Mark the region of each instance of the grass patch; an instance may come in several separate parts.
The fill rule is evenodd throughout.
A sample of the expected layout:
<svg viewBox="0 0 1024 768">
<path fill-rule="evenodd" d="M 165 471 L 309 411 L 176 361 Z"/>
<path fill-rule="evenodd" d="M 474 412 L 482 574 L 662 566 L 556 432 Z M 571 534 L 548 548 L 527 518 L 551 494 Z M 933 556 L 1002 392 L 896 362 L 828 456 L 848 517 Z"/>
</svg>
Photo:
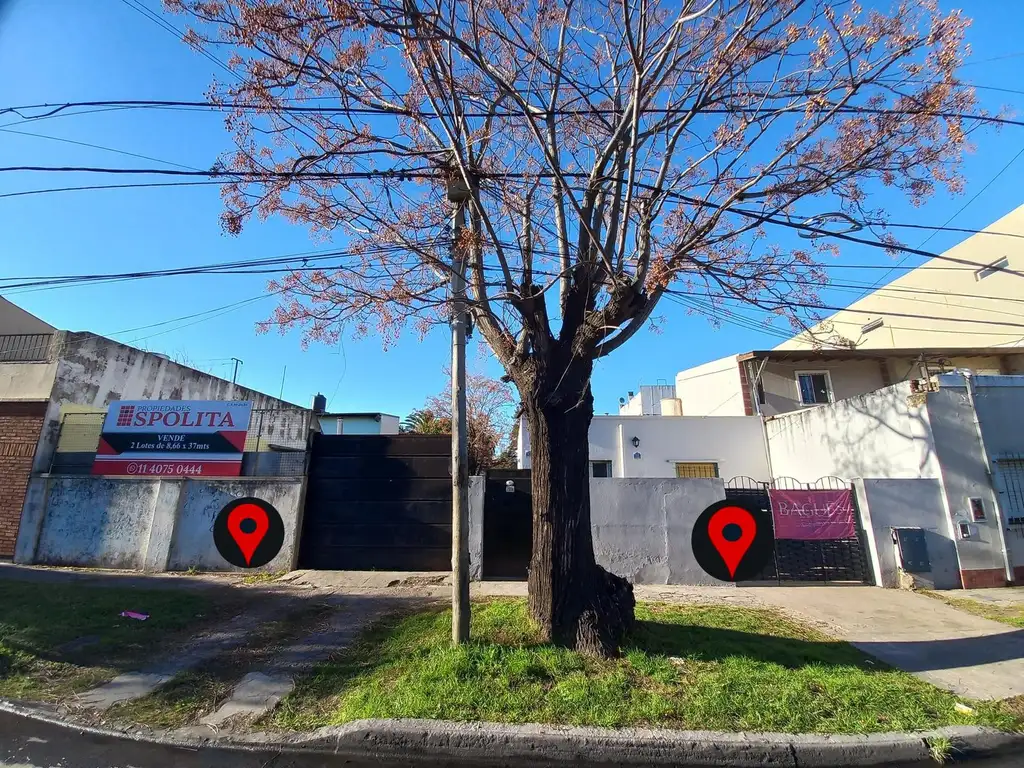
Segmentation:
<svg viewBox="0 0 1024 768">
<path fill-rule="evenodd" d="M 983 602 L 968 598 L 948 596 L 944 593 L 931 590 L 919 590 L 920 594 L 942 601 L 953 607 L 981 617 L 1019 628 L 1024 628 L 1024 604 L 1002 606 Z"/>
<path fill-rule="evenodd" d="M 288 569 L 279 569 L 281 570 L 270 572 L 255 572 L 242 578 L 242 583 L 246 585 L 257 585 L 270 582 L 285 575 L 289 572 Z"/>
<path fill-rule="evenodd" d="M 122 672 L 134 668 L 152 656 L 154 649 L 172 640 L 174 635 L 184 630 L 191 632 L 213 620 L 217 607 L 209 597 L 200 594 L 163 590 L 145 590 L 4 581 L 0 583 L 0 696 L 21 699 L 58 699 L 89 688 Z M 146 622 L 120 617 L 119 612 L 131 610 L 150 614 Z"/>
<path fill-rule="evenodd" d="M 1010 730 L 1022 722 L 993 704 L 971 703 L 977 714 L 968 717 L 953 710 L 958 698 L 903 672 L 870 659 L 850 645 L 832 639 L 772 611 L 731 607 L 639 605 L 638 623 L 618 660 L 597 660 L 539 642 L 522 600 L 497 600 L 473 605 L 472 643 L 456 648 L 450 645 L 450 612 L 428 612 L 387 620 L 370 629 L 358 643 L 315 669 L 263 724 L 272 727 L 303 730 L 365 718 L 405 717 L 519 723 L 533 722 L 617 727 L 646 725 L 695 729 L 858 733 L 923 729 L 952 724 L 982 724 Z"/>
<path fill-rule="evenodd" d="M 201 717 L 213 711 L 228 697 L 236 683 L 249 671 L 257 671 L 271 664 L 279 649 L 293 640 L 314 630 L 319 623 L 331 613 L 330 605 L 321 604 L 304 607 L 290 612 L 279 620 L 265 624 L 257 631 L 249 636 L 243 645 L 222 654 L 194 669 L 179 674 L 149 695 L 115 705 L 105 712 L 108 717 L 161 728 L 175 728 L 196 723 Z"/>
</svg>

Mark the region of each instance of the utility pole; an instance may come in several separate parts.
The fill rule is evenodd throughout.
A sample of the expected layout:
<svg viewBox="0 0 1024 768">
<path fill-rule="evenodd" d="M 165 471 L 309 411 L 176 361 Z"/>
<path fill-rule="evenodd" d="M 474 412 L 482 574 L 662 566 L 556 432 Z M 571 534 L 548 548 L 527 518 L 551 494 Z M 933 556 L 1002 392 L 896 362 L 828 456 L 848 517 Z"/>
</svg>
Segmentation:
<svg viewBox="0 0 1024 768">
<path fill-rule="evenodd" d="M 452 237 L 452 271 L 451 278 L 452 312 L 451 326 L 452 334 L 452 472 L 452 641 L 456 645 L 468 642 L 470 634 L 470 604 L 468 538 L 468 460 L 466 386 L 466 308 L 465 255 L 459 245 L 460 235 L 465 226 L 465 207 L 471 192 L 460 177 L 448 182 L 448 197 L 453 209 Z"/>
<path fill-rule="evenodd" d="M 231 396 L 231 400 L 235 400 L 235 395 L 237 376 L 239 365 L 243 363 L 243 361 L 237 358 L 232 357 L 231 359 L 234 363 L 234 368 L 232 378 Z"/>
</svg>

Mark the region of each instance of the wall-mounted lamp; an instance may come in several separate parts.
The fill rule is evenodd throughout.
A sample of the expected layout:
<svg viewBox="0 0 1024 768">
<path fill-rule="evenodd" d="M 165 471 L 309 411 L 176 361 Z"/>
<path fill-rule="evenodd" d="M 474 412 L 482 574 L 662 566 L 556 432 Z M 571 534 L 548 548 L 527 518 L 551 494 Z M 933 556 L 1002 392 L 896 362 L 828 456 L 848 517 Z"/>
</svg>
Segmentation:
<svg viewBox="0 0 1024 768">
<path fill-rule="evenodd" d="M 636 448 L 638 448 L 640 444 L 640 441 L 638 437 L 634 436 L 631 441 L 632 445 Z"/>
</svg>

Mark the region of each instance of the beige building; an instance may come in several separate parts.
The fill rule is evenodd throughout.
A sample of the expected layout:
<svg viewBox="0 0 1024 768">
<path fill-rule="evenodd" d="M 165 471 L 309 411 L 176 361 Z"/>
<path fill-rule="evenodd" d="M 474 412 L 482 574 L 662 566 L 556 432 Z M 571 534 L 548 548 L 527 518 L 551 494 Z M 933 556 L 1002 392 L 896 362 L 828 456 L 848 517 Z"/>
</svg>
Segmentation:
<svg viewBox="0 0 1024 768">
<path fill-rule="evenodd" d="M 1019 207 L 971 237 L 855 302 L 811 329 L 769 350 L 727 356 L 677 373 L 675 389 L 685 415 L 772 415 L 852 397 L 903 381 L 929 377 L 964 367 L 978 374 L 1024 373 L 1024 206 Z"/>
<path fill-rule="evenodd" d="M 802 334 L 780 344 L 776 349 L 807 349 L 817 346 L 854 346 L 858 349 L 891 349 L 1018 346 L 1024 341 L 1024 311 L 1024 209 L 1022 205 L 952 248 L 872 292 L 813 328 L 811 333 Z"/>
</svg>

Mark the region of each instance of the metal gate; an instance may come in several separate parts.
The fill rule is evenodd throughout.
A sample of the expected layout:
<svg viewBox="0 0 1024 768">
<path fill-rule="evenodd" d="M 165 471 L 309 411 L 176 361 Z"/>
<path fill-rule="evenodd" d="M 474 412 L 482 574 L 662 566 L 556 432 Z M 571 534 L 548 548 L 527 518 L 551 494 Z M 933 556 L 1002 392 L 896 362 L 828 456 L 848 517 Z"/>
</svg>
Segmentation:
<svg viewBox="0 0 1024 768">
<path fill-rule="evenodd" d="M 1016 582 L 1024 578 L 1024 457 L 995 459 L 995 475 L 996 485 L 999 495 L 999 502 L 1004 519 L 1007 552 Z"/>
<path fill-rule="evenodd" d="M 482 574 L 485 579 L 523 580 L 527 578 L 532 551 L 532 491 L 530 470 L 491 470 L 486 474 L 483 534 L 483 549 Z"/>
<path fill-rule="evenodd" d="M 446 436 L 394 435 L 316 435 L 312 443 L 299 553 L 299 567 L 317 569 L 450 571 L 451 565 L 451 509 L 450 438 Z"/>
<path fill-rule="evenodd" d="M 813 540 L 775 539 L 774 561 L 761 572 L 760 580 L 833 582 L 848 581 L 874 584 L 874 577 L 868 561 L 866 536 L 861 521 L 855 492 L 852 496 L 856 522 L 856 537 L 847 539 Z M 759 482 L 747 477 L 735 477 L 726 484 L 726 497 L 730 499 L 747 500 L 770 512 L 771 508 L 768 491 L 770 487 L 794 490 L 842 490 L 849 487 L 847 482 L 837 477 L 823 477 L 813 483 L 803 483 L 787 477 L 778 478 L 771 484 Z"/>
</svg>

